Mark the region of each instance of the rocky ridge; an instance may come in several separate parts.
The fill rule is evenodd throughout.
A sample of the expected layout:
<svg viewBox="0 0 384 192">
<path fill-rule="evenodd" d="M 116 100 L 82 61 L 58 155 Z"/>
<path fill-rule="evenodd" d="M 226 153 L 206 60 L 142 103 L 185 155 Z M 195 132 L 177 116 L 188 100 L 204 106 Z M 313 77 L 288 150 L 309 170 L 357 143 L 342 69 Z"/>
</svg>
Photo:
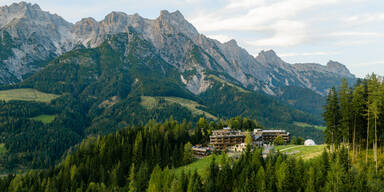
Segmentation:
<svg viewBox="0 0 384 192">
<path fill-rule="evenodd" d="M 326 66 L 318 64 L 289 64 L 278 57 L 274 51 L 262 51 L 255 58 L 237 44 L 235 40 L 223 43 L 200 34 L 193 25 L 189 23 L 179 11 L 171 13 L 167 11 L 161 11 L 160 16 L 153 20 L 144 18 L 136 14 L 131 15 L 121 12 L 113 12 L 105 16 L 104 20 L 98 21 L 92 18 L 85 18 L 74 24 L 69 23 L 59 16 L 41 10 L 38 5 L 21 2 L 0 8 L 0 35 L 2 44 L 8 43 L 8 54 L 1 57 L 0 77 L 0 83 L 5 84 L 13 83 L 22 80 L 24 76 L 32 73 L 44 67 L 45 62 L 79 46 L 79 45 L 90 48 L 100 45 L 111 35 L 119 33 L 126 33 L 132 28 L 140 34 L 155 47 L 156 51 L 162 59 L 174 66 L 180 71 L 180 75 L 187 88 L 196 95 L 205 91 L 210 85 L 209 74 L 214 74 L 223 79 L 252 90 L 260 90 L 271 95 L 279 95 L 281 87 L 294 86 L 308 88 L 324 96 L 330 87 L 338 83 L 342 77 L 352 81 L 355 78 L 344 65 L 331 60 Z"/>
</svg>

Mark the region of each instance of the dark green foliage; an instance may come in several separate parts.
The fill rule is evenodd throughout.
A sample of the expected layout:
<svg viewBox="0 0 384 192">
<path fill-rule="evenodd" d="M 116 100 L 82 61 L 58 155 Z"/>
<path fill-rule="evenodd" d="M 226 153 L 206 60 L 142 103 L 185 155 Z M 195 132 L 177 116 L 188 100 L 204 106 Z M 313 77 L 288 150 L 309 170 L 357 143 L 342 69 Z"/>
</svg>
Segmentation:
<svg viewBox="0 0 384 192">
<path fill-rule="evenodd" d="M 326 126 L 327 126 L 325 131 L 326 135 L 326 143 L 336 144 L 336 147 L 340 144 L 341 140 L 340 135 L 341 137 L 341 130 L 340 126 L 341 120 L 341 115 L 338 96 L 335 88 L 333 87 L 330 91 L 327 100 L 327 104 L 326 109 L 324 113 L 324 118 L 326 122 Z"/>
<path fill-rule="evenodd" d="M 24 81 L 11 87 L 33 88 L 46 92 L 64 95 L 47 104 L 9 102 L 5 104 L 0 114 L 8 113 L 0 125 L 1 135 L 0 142 L 5 143 L 8 151 L 6 155 L 1 161 L 2 171 L 11 171 L 22 168 L 46 168 L 55 164 L 65 151 L 89 135 L 101 135 L 111 133 L 131 125 L 143 125 L 150 120 L 162 122 L 172 116 L 177 121 L 197 122 L 204 115 L 196 115 L 186 108 L 179 104 L 167 102 L 161 99 L 154 108 L 146 108 L 141 105 L 141 96 L 147 96 L 178 97 L 195 101 L 203 106 L 198 107 L 220 118 L 231 118 L 237 116 L 247 117 L 251 119 L 256 119 L 258 123 L 253 120 L 233 118 L 229 122 L 219 121 L 216 125 L 211 125 L 211 119 L 207 119 L 206 123 L 193 130 L 191 144 L 208 143 L 210 131 L 224 126 L 230 126 L 235 129 L 251 130 L 263 126 L 268 128 L 285 129 L 289 131 L 294 135 L 313 138 L 318 143 L 322 142 L 323 133 L 318 130 L 309 128 L 304 129 L 291 124 L 295 121 L 306 122 L 310 124 L 318 124 L 322 122 L 305 112 L 296 110 L 292 107 L 262 93 L 239 89 L 217 81 L 207 91 L 200 95 L 195 95 L 188 91 L 180 78 L 180 72 L 174 67 L 162 59 L 151 44 L 130 28 L 129 32 L 109 36 L 106 41 L 96 48 L 88 48 L 81 47 L 55 58 L 42 70 L 29 77 Z M 56 116 L 54 121 L 46 125 L 28 118 L 41 114 L 51 114 Z M 208 55 L 198 47 L 194 47 L 190 53 L 192 58 L 197 62 Z M 224 78 L 235 85 L 239 84 L 231 77 L 218 73 L 207 72 Z M 192 69 L 183 74 L 187 76 L 194 74 Z M 183 146 L 178 146 L 178 150 L 182 150 Z M 211 65 L 216 65 L 213 58 Z M 8 85 L 1 88 L 10 88 Z M 193 128 L 191 123 L 188 128 Z M 140 169 L 138 164 L 135 169 Z"/>
<path fill-rule="evenodd" d="M 151 172 L 156 165 L 163 169 L 165 166 L 176 167 L 183 165 L 183 150 L 178 147 L 183 146 L 189 139 L 186 122 L 180 124 L 170 119 L 162 124 L 155 123 L 153 120 L 143 127 L 133 127 L 124 129 L 114 134 L 102 137 L 90 137 L 77 146 L 75 151 L 67 155 L 59 165 L 53 169 L 45 171 L 39 173 L 27 174 L 27 177 L 49 177 L 56 175 L 51 181 L 51 185 L 59 191 L 74 190 L 78 188 L 85 189 L 93 185 L 91 183 L 120 188 L 126 187 L 140 191 L 144 191 L 147 187 Z M 47 186 L 36 183 L 31 187 L 39 191 Z M 11 184 L 11 188 L 17 188 L 15 184 Z"/>
<path fill-rule="evenodd" d="M 324 117 L 327 127 L 326 132 L 326 142 L 337 147 L 340 143 L 352 145 L 352 159 L 356 159 L 361 150 L 365 148 L 365 161 L 368 161 L 369 151 L 367 150 L 371 148 L 373 149 L 375 161 L 377 162 L 377 156 L 382 150 L 378 150 L 379 147 L 377 143 L 381 143 L 383 140 L 383 130 L 382 126 L 384 122 L 383 120 L 384 88 L 382 81 L 378 80 L 375 74 L 366 76 L 368 77 L 362 80 L 358 80 L 354 87 L 349 87 L 349 86 L 346 80 L 342 80 L 342 84 L 338 92 L 333 88 L 330 92 L 327 101 L 327 105 Z"/>
<path fill-rule="evenodd" d="M 284 129 L 298 136 L 309 138 L 313 138 L 318 143 L 323 143 L 323 132 L 314 128 L 308 128 L 304 129 L 293 125 L 294 121 L 303 122 L 307 122 L 311 124 L 321 124 L 322 121 L 309 114 L 292 108 L 287 105 L 261 93 L 253 92 L 243 92 L 234 87 L 216 81 L 212 87 L 200 95 L 204 103 L 209 109 L 213 113 L 220 117 L 229 118 L 235 116 L 243 116 L 255 119 L 267 128 Z"/>
<path fill-rule="evenodd" d="M 64 96 L 52 102 L 51 105 L 40 103 L 13 101 L 7 103 L 1 102 L 0 106 L 1 110 L 0 117 L 1 121 L 0 126 L 0 143 L 5 143 L 8 152 L 0 158 L 1 164 L 0 171 L 11 171 L 15 169 L 26 168 L 37 168 L 46 167 L 54 164 L 68 148 L 81 141 L 83 137 L 82 131 L 87 125 L 82 106 L 78 103 L 68 96 Z M 47 125 L 40 122 L 31 120 L 28 118 L 42 114 L 56 114 L 55 120 Z"/>
<path fill-rule="evenodd" d="M 248 149 L 237 159 L 232 159 L 224 155 L 219 163 L 213 159 L 205 176 L 200 176 L 197 172 L 176 174 L 169 167 L 177 167 L 183 165 L 182 159 L 184 155 L 183 148 L 185 142 L 190 140 L 188 134 L 186 123 L 180 124 L 172 120 L 160 124 L 151 121 L 147 125 L 127 128 L 106 136 L 90 137 L 77 146 L 75 150 L 66 156 L 60 164 L 48 170 L 34 171 L 21 175 L 0 178 L 0 190 L 5 191 L 122 191 L 215 191 L 358 191 L 378 191 L 383 184 L 382 174 L 384 170 L 380 168 L 379 173 L 375 173 L 372 164 L 352 165 L 346 149 L 342 147 L 337 153 L 329 154 L 324 151 L 322 155 L 316 158 L 306 161 L 279 153 L 271 154 L 263 159 L 261 150 L 256 150 L 252 152 Z"/>
<path fill-rule="evenodd" d="M 284 143 L 283 137 L 281 136 L 277 136 L 274 141 L 273 140 L 274 145 L 283 145 Z"/>
<path fill-rule="evenodd" d="M 322 114 L 324 110 L 323 107 L 324 106 L 326 101 L 325 97 L 322 96 L 309 89 L 305 88 L 290 86 L 288 86 L 283 88 L 281 96 L 279 96 L 279 98 L 293 106 L 298 109 L 305 112 L 312 114 L 319 119 L 321 119 Z"/>
<path fill-rule="evenodd" d="M 299 137 L 294 136 L 290 139 L 290 143 L 292 144 L 299 145 L 304 145 L 305 139 L 301 137 Z"/>
</svg>

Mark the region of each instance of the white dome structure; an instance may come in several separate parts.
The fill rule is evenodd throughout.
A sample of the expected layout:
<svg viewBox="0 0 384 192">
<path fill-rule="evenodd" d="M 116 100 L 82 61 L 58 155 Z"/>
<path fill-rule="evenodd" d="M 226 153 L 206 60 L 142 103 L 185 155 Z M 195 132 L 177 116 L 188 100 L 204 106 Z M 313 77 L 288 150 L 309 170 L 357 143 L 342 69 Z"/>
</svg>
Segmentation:
<svg viewBox="0 0 384 192">
<path fill-rule="evenodd" d="M 306 141 L 305 139 L 304 146 L 312 146 L 316 145 L 314 141 L 311 139 L 307 139 Z"/>
</svg>

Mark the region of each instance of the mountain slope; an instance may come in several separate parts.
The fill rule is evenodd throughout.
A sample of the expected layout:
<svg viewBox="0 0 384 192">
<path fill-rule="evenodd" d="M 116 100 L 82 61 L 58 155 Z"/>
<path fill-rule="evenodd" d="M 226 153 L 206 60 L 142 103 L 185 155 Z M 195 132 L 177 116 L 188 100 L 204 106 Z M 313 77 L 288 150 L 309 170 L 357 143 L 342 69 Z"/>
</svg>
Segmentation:
<svg viewBox="0 0 384 192">
<path fill-rule="evenodd" d="M 317 124 L 322 123 L 310 114 L 298 110 L 280 101 L 261 92 L 255 92 L 239 85 L 237 81 L 232 79 L 228 75 L 207 70 L 205 79 L 209 84 L 205 91 L 197 95 L 189 91 L 183 82 L 182 74 L 187 75 L 162 59 L 151 42 L 146 40 L 131 27 L 127 32 L 108 36 L 106 41 L 94 48 L 80 48 L 64 54 L 54 59 L 42 70 L 12 87 L 19 88 L 33 88 L 44 92 L 58 94 L 62 96 L 51 101 L 45 109 L 23 115 L 0 116 L 7 122 L 12 118 L 17 124 L 9 123 L 0 125 L 3 137 L 0 138 L 0 143 L 4 143 L 9 151 L 5 159 L 0 159 L 8 170 L 30 167 L 38 168 L 52 165 L 68 148 L 89 135 L 109 133 L 131 125 L 140 125 L 152 119 L 162 122 L 172 116 L 176 120 L 196 121 L 202 116 L 212 120 L 216 118 L 229 118 L 235 116 L 242 116 L 254 119 L 267 127 L 272 128 L 286 129 L 294 135 L 311 137 L 320 142 L 322 141 L 322 132 L 312 128 L 304 129 L 293 125 L 294 122 L 302 122 L 310 124 Z M 45 124 L 33 118 L 42 115 L 56 116 L 54 120 Z M 154 106 L 149 108 L 142 104 L 144 98 L 160 98 Z M 25 103 L 13 110 L 24 112 L 24 109 L 35 109 L 29 103 Z M 4 108 L 10 107 L 11 103 L 4 103 Z M 22 147 L 24 143 L 30 143 L 29 147 Z M 228 81 L 221 77 L 231 79 Z"/>
<path fill-rule="evenodd" d="M 22 2 L 18 4 L 2 7 L 0 11 L 0 31 L 3 37 L 1 43 L 9 47 L 5 54 L 1 59 L 2 64 L 0 70 L 3 75 L 0 83 L 7 84 L 23 80 L 23 76 L 33 73 L 46 65 L 46 61 L 80 46 L 84 46 L 90 48 L 98 46 L 106 40 L 109 35 L 128 32 L 130 27 L 142 35 L 147 41 L 151 42 L 162 59 L 175 67 L 180 71 L 189 73 L 189 78 L 183 77 L 185 86 L 196 95 L 204 92 L 209 85 L 205 78 L 206 69 L 227 75 L 227 80 L 232 79 L 244 87 L 254 90 L 260 90 L 268 94 L 279 96 L 281 93 L 280 89 L 289 86 L 293 86 L 307 88 L 321 95 L 326 95 L 328 89 L 333 85 L 338 85 L 340 78 L 346 78 L 350 81 L 354 81 L 355 77 L 342 64 L 331 62 L 325 66 L 317 64 L 289 64 L 280 59 L 273 51 L 263 51 L 256 57 L 251 56 L 248 52 L 240 47 L 234 40 L 224 43 L 208 38 L 198 32 L 184 17 L 179 11 L 171 13 L 167 11 L 161 11 L 160 16 L 153 20 L 144 18 L 136 14 L 130 15 L 120 12 L 113 12 L 107 15 L 103 20 L 98 22 L 92 18 L 85 18 L 75 24 L 68 23 L 60 17 L 41 10 L 38 6 Z"/>
<path fill-rule="evenodd" d="M 2 47 L 6 47 L 6 49 L 2 49 L 0 57 L 0 83 L 5 84 L 13 83 L 24 79 L 26 75 L 29 75 L 39 70 L 46 65 L 47 62 L 56 56 L 72 49 L 71 42 L 71 33 L 70 31 L 73 25 L 60 17 L 41 10 L 38 5 L 23 2 L 19 3 L 15 3 L 9 6 L 0 7 L 0 43 Z"/>
<path fill-rule="evenodd" d="M 163 10 L 159 17 L 153 20 L 143 18 L 138 15 L 129 15 L 119 12 L 111 12 L 100 22 L 88 17 L 72 25 L 58 16 L 42 11 L 38 6 L 25 3 L 19 3 L 1 9 L 0 15 L 1 31 L 0 45 L 5 51 L 0 53 L 2 65 L 0 65 L 1 80 L 5 85 L 1 88 L 33 88 L 43 92 L 62 95 L 44 106 L 48 109 L 33 113 L 26 112 L 37 107 L 28 102 L 17 105 L 15 114 L 0 116 L 6 123 L 0 125 L 1 134 L 0 143 L 4 143 L 11 153 L 4 159 L 4 164 L 12 168 L 29 167 L 45 167 L 53 164 L 68 148 L 87 136 L 109 133 L 128 126 L 144 124 L 149 120 L 163 121 L 172 116 L 175 120 L 197 121 L 201 116 L 213 120 L 241 116 L 256 120 L 267 128 L 286 129 L 296 136 L 310 137 L 318 142 L 322 142 L 322 131 L 312 128 L 297 127 L 295 123 L 318 125 L 322 123 L 320 115 L 323 96 L 331 86 L 344 77 L 351 81 L 355 78 L 343 65 L 332 61 L 326 66 L 315 64 L 290 64 L 285 62 L 272 51 L 263 51 L 256 57 L 251 56 L 233 40 L 226 43 L 221 43 L 201 35 L 178 11 L 171 13 Z M 45 116 L 55 117 L 54 120 L 44 124 L 33 117 Z M 145 98 L 155 98 L 155 104 L 149 108 L 145 103 Z M 13 103 L 3 103 L 5 109 L 11 108 Z M 29 147 L 23 147 L 22 143 L 29 143 Z M 12 163 L 6 159 L 13 159 Z"/>
<path fill-rule="evenodd" d="M 307 121 L 317 124 L 321 122 L 304 113 L 293 109 L 273 99 L 262 93 L 257 93 L 242 87 L 230 81 L 221 78 L 225 75 L 207 70 L 203 72 L 208 75 L 204 79 L 209 85 L 204 92 L 196 96 L 184 87 L 182 74 L 177 68 L 161 59 L 150 42 L 147 41 L 131 27 L 129 33 L 122 33 L 111 36 L 99 46 L 95 48 L 74 50 L 54 60 L 44 69 L 21 83 L 19 87 L 31 87 L 47 92 L 60 94 L 69 93 L 88 102 L 92 102 L 91 110 L 99 111 L 103 103 L 113 103 L 112 107 L 127 98 L 142 96 L 156 96 L 177 97 L 192 100 L 205 105 L 209 111 L 222 117 L 228 117 L 240 115 L 258 119 L 263 122 L 280 121 L 287 123 L 297 121 Z M 291 117 L 287 118 L 281 118 L 282 114 Z M 194 61 L 200 65 L 201 60 Z M 281 115 L 271 115 L 275 113 Z M 270 109 L 265 111 L 262 109 Z"/>
<path fill-rule="evenodd" d="M 248 54 L 247 51 L 238 46 L 236 41 L 232 40 L 224 44 L 200 34 L 178 11 L 171 13 L 167 11 L 162 11 L 159 17 L 153 20 L 143 18 L 138 15 L 129 15 L 119 12 L 113 12 L 107 15 L 104 20 L 97 22 L 89 19 L 85 19 L 75 24 L 74 28 L 78 37 L 83 45 L 92 47 L 100 44 L 106 35 L 126 31 L 128 26 L 132 26 L 136 30 L 143 35 L 144 38 L 153 43 L 164 60 L 177 67 L 181 71 L 190 70 L 195 69 L 194 79 L 184 81 L 189 89 L 197 94 L 204 91 L 205 84 L 204 79 L 204 68 L 218 72 L 225 73 L 237 81 L 245 87 L 255 90 L 261 90 L 272 95 L 279 95 L 279 89 L 286 86 L 295 86 L 308 88 L 322 95 L 326 95 L 328 88 L 338 83 L 341 78 L 346 78 L 354 81 L 355 77 L 342 64 L 331 62 L 326 66 L 315 64 L 308 65 L 303 64 L 292 65 L 281 60 L 274 51 L 262 51 L 256 58 Z M 200 64 L 189 60 L 189 52 L 199 52 Z M 319 86 L 318 80 L 324 80 L 323 86 Z M 312 80 L 311 75 L 315 75 L 319 79 Z"/>
</svg>

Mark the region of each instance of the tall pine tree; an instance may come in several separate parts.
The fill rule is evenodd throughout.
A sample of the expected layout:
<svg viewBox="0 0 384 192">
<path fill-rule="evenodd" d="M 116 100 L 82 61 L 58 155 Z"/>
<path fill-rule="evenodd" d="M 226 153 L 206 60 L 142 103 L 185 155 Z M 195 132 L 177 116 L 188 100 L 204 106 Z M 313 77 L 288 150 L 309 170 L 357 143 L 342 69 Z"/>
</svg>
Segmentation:
<svg viewBox="0 0 384 192">
<path fill-rule="evenodd" d="M 338 97 L 336 91 L 335 87 L 332 87 L 328 95 L 326 108 L 325 106 L 324 118 L 326 122 L 326 128 L 325 132 L 326 136 L 325 141 L 326 139 L 326 143 L 331 144 L 333 150 L 337 147 L 339 146 L 340 140 L 340 129 L 341 115 Z"/>
</svg>

